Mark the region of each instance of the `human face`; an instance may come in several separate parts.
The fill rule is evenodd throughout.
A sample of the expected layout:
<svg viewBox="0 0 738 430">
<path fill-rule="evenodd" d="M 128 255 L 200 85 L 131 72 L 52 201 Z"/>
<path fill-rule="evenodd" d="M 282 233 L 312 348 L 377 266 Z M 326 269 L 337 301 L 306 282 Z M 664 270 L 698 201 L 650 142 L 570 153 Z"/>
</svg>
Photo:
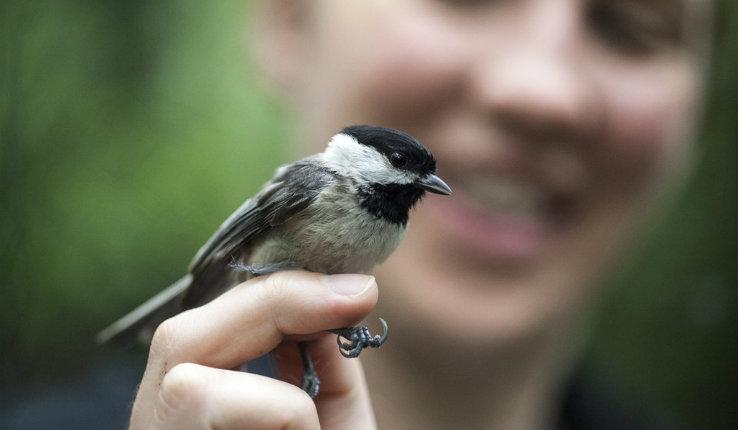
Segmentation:
<svg viewBox="0 0 738 430">
<path fill-rule="evenodd" d="M 307 141 L 320 142 L 344 125 L 368 122 L 405 130 L 423 141 L 438 158 L 438 172 L 456 192 L 451 198 L 428 197 L 413 214 L 407 236 L 396 253 L 380 268 L 383 312 L 397 324 L 455 337 L 461 330 L 471 342 L 515 338 L 553 326 L 569 317 L 586 301 L 594 281 L 621 250 L 654 201 L 684 174 L 692 157 L 690 140 L 701 95 L 702 61 L 698 47 L 707 31 L 707 3 L 699 1 L 525 0 L 512 1 L 440 0 L 315 1 L 304 19 L 299 68 L 293 80 L 295 100 Z"/>
</svg>

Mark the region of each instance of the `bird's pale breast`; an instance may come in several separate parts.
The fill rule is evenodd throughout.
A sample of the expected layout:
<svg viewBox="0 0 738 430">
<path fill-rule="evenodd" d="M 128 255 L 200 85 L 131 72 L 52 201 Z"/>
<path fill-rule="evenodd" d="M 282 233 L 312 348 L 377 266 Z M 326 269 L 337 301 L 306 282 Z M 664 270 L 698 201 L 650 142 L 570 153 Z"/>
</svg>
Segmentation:
<svg viewBox="0 0 738 430">
<path fill-rule="evenodd" d="M 381 219 L 369 213 L 357 204 L 355 192 L 322 192 L 311 206 L 271 232 L 260 244 L 256 246 L 249 259 L 249 264 L 262 264 L 289 261 L 294 262 L 307 270 L 324 273 L 367 273 L 376 265 L 385 260 L 394 250 L 401 240 L 405 230 L 404 226 Z M 336 184 L 338 188 L 347 184 Z"/>
</svg>

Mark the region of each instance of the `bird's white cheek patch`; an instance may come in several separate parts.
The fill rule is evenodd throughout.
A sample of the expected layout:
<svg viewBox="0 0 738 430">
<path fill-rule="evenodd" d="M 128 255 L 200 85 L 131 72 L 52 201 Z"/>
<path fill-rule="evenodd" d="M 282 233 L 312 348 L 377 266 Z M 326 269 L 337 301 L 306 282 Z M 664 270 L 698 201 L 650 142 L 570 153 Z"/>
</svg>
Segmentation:
<svg viewBox="0 0 738 430">
<path fill-rule="evenodd" d="M 337 134 L 332 138 L 322 156 L 323 160 L 329 168 L 344 176 L 353 178 L 359 182 L 368 184 L 372 183 L 387 184 L 393 183 L 406 184 L 413 182 L 416 178 L 414 174 L 394 168 L 386 157 L 373 148 L 359 143 L 351 136 L 344 134 Z"/>
</svg>

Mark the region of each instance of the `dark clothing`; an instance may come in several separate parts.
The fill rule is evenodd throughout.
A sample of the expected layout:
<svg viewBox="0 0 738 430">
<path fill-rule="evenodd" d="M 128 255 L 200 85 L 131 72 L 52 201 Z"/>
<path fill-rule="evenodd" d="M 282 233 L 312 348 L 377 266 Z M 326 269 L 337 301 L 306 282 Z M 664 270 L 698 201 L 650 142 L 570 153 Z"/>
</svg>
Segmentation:
<svg viewBox="0 0 738 430">
<path fill-rule="evenodd" d="M 81 430 L 107 430 L 126 429 L 132 403 L 137 386 L 143 374 L 145 363 L 142 356 L 132 359 L 108 362 L 82 375 L 72 374 L 52 384 L 33 384 L 12 394 L 7 392 L 2 394 L 6 399 L 0 407 L 0 429 L 15 430 L 27 429 L 32 430 L 70 429 Z"/>
<path fill-rule="evenodd" d="M 625 395 L 616 395 L 580 378 L 573 378 L 568 388 L 561 411 L 560 420 L 556 428 L 560 430 L 587 430 L 591 429 L 606 430 L 636 429 L 649 430 L 673 430 L 682 429 L 682 427 L 670 422 L 666 417 L 653 415 L 653 411 L 647 411 L 638 403 L 633 400 L 625 400 Z"/>
<path fill-rule="evenodd" d="M 141 358 L 127 361 L 109 362 L 84 375 L 66 380 L 54 385 L 35 386 L 28 387 L 5 404 L 0 406 L 0 428 L 10 430 L 56 430 L 62 428 L 79 430 L 126 429 L 131 406 L 137 385 L 141 378 L 145 364 Z M 554 428 L 562 430 L 616 430 L 629 429 L 657 430 L 675 427 L 649 421 L 638 408 L 613 399 L 605 390 L 598 390 L 574 377 L 561 411 L 560 420 Z M 261 373 L 268 373 L 270 368 L 268 363 L 260 362 Z"/>
</svg>

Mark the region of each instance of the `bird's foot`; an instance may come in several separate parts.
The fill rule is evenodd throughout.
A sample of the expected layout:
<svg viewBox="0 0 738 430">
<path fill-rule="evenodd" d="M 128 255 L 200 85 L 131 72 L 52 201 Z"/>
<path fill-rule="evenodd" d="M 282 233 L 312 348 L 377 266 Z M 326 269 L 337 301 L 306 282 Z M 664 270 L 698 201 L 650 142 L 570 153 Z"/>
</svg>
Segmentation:
<svg viewBox="0 0 738 430">
<path fill-rule="evenodd" d="M 298 346 L 303 363 L 303 379 L 302 390 L 306 392 L 312 399 L 315 399 L 319 393 L 320 387 L 320 380 L 318 376 L 313 362 L 307 350 L 307 343 L 299 341 Z"/>
<path fill-rule="evenodd" d="M 310 371 L 306 371 L 303 375 L 303 379 L 302 390 L 306 392 L 312 399 L 316 398 L 319 392 L 320 388 L 320 380 L 314 370 Z"/>
<path fill-rule="evenodd" d="M 388 327 L 386 322 L 382 318 L 378 318 L 384 330 L 382 335 L 372 335 L 366 326 L 359 326 L 328 330 L 331 332 L 337 334 L 337 343 L 339 347 L 339 351 L 345 358 L 354 358 L 359 356 L 363 349 L 368 347 L 377 348 L 383 345 L 387 338 L 388 334 Z"/>
<path fill-rule="evenodd" d="M 234 259 L 228 266 L 232 271 L 239 273 L 248 273 L 253 277 L 266 276 L 281 271 L 302 269 L 303 267 L 297 263 L 288 261 L 284 262 L 248 265 L 240 261 Z"/>
</svg>

